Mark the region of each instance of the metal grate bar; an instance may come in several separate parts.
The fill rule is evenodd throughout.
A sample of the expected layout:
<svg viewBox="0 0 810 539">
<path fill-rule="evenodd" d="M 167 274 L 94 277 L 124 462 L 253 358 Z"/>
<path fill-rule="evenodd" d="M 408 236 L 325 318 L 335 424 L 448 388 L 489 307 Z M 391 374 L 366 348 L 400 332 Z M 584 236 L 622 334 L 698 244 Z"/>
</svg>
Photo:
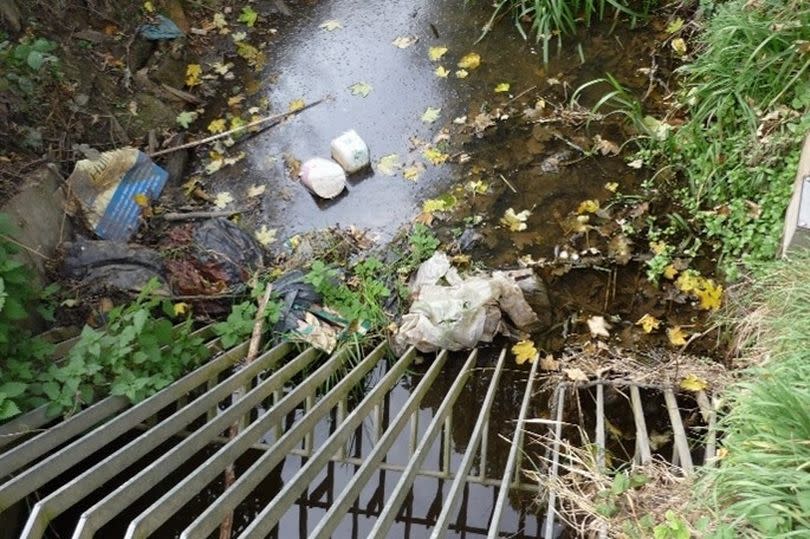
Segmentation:
<svg viewBox="0 0 810 539">
<path fill-rule="evenodd" d="M 667 409 L 673 429 L 673 434 L 674 442 L 681 468 L 688 474 L 691 474 L 694 470 L 686 434 L 682 421 L 674 393 L 671 388 L 665 388 L 664 395 Z"/>
<path fill-rule="evenodd" d="M 639 388 L 636 386 L 630 386 L 630 391 L 632 408 L 636 430 L 636 448 L 637 452 L 635 456 L 640 463 L 645 465 L 651 462 L 652 457 L 648 434 L 646 426 L 646 422 L 642 406 Z"/>
<path fill-rule="evenodd" d="M 411 349 L 388 372 L 385 376 L 352 412 L 302 468 L 287 482 L 276 498 L 259 513 L 241 536 L 246 537 L 264 537 L 271 531 L 289 508 L 293 505 L 300 494 L 304 492 L 310 483 L 330 461 L 339 448 L 399 380 L 402 375 L 411 364 L 415 355 L 415 350 Z M 195 528 L 191 526 L 184 533 L 186 537 L 202 537 L 211 532 L 213 528 Z"/>
<path fill-rule="evenodd" d="M 376 445 L 365 459 L 345 459 L 348 461 L 353 460 L 360 468 L 336 498 L 334 503 L 310 535 L 310 539 L 326 539 L 330 537 L 360 493 L 363 487 L 377 470 L 390 448 L 404 428 L 409 418 L 417 408 L 439 374 L 447 359 L 447 351 L 442 351 L 438 356 L 384 434 L 375 439 Z M 381 425 L 381 419 L 378 424 Z"/>
<path fill-rule="evenodd" d="M 189 392 L 228 367 L 247 351 L 248 342 L 233 349 L 170 385 L 153 396 L 130 408 L 112 420 L 98 427 L 91 433 L 51 455 L 0 487 L 0 512 L 29 494 L 127 432 L 135 426 L 161 410 L 183 395 Z"/>
<path fill-rule="evenodd" d="M 446 536 L 449 524 L 459 501 L 476 453 L 487 423 L 494 400 L 497 387 L 503 368 L 507 351 L 504 348 L 501 352 L 475 425 L 469 443 L 447 496 L 444 501 L 442 509 L 431 535 L 431 539 L 442 539 Z M 446 472 L 450 472 L 449 467 Z"/>
<path fill-rule="evenodd" d="M 283 344 L 267 352 L 245 368 L 237 371 L 210 391 L 190 403 L 96 465 L 64 485 L 36 504 L 23 534 L 24 539 L 33 539 L 41 537 L 48 522 L 60 515 L 74 504 L 97 489 L 171 437 L 181 431 L 196 419 L 205 414 L 211 406 L 228 397 L 236 388 L 240 387 L 266 369 L 271 368 L 292 348 L 289 344 Z M 125 489 L 126 493 L 115 497 L 116 505 L 120 507 L 128 499 L 133 501 L 161 478 L 156 476 L 152 481 L 142 481 L 139 486 L 131 485 Z"/>
<path fill-rule="evenodd" d="M 405 500 L 418 471 L 427 455 L 428 451 L 442 427 L 442 425 L 447 417 L 470 375 L 478 353 L 476 348 L 469 356 L 456 379 L 436 412 L 423 437 L 410 460 L 406 469 L 391 494 L 388 502 L 385 506 L 368 537 L 379 538 L 386 537 L 399 509 Z"/>
<path fill-rule="evenodd" d="M 262 415 L 245 430 L 226 444 L 197 469 L 195 473 L 183 479 L 131 522 L 126 537 L 145 537 L 152 533 L 177 512 L 265 434 L 277 422 L 294 409 L 311 393 L 343 364 L 347 355 L 344 349 L 335 354 L 322 366 L 303 381 L 292 391 Z M 212 434 L 217 434 L 235 422 L 251 408 L 270 396 L 274 390 L 280 387 L 294 375 L 312 361 L 319 353 L 310 347 L 298 357 L 230 407 L 214 420 L 215 426 L 206 425 L 201 431 L 206 431 L 196 438 L 192 437 L 201 449 L 210 439 Z M 156 463 L 164 464 L 165 457 Z"/>
<path fill-rule="evenodd" d="M 597 465 L 600 470 L 604 470 L 606 462 L 605 456 L 606 448 L 605 418 L 604 411 L 604 385 L 600 384 L 596 386 L 596 434 L 597 456 Z"/>
<path fill-rule="evenodd" d="M 513 482 L 513 475 L 520 472 L 517 468 L 518 453 L 521 449 L 524 431 L 523 430 L 538 366 L 540 362 L 536 356 L 530 371 L 525 390 L 508 457 L 496 503 L 491 519 L 488 535 L 488 539 L 496 539 L 499 534 L 500 522 L 505 506 L 510 484 Z"/>
<path fill-rule="evenodd" d="M 555 481 L 559 474 L 559 451 L 562 435 L 562 421 L 564 410 L 566 384 L 560 384 L 555 391 L 556 401 L 554 405 L 556 406 L 556 414 L 554 426 L 554 431 L 552 457 L 552 462 L 550 476 L 550 481 Z M 548 494 L 548 502 L 543 537 L 549 539 L 554 537 L 554 529 L 556 510 L 556 493 L 554 489 L 550 488 Z"/>
</svg>

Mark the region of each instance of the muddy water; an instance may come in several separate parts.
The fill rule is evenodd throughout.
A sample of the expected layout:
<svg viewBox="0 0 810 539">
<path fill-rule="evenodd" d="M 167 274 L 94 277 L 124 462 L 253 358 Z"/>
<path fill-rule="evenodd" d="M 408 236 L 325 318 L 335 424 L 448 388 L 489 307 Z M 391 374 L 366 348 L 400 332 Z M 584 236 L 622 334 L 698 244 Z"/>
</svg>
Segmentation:
<svg viewBox="0 0 810 539">
<path fill-rule="evenodd" d="M 622 183 L 629 170 L 613 160 L 590 160 L 557 175 L 541 173 L 536 165 L 545 157 L 568 147 L 556 140 L 533 154 L 525 145 L 531 136 L 511 122 L 487 140 L 470 140 L 452 120 L 463 115 L 470 119 L 483 110 L 505 106 L 517 94 L 535 88 L 514 104 L 534 101 L 540 94 L 565 96 L 571 89 L 608 71 L 619 75 L 637 62 L 630 44 L 632 36 L 593 37 L 582 35 L 586 61 L 583 65 L 575 46 L 555 57 L 550 65 L 543 67 L 536 50 L 505 24 L 489 37 L 475 44 L 489 16 L 488 2 L 472 2 L 467 6 L 460 0 L 391 0 L 381 4 L 359 0 L 335 0 L 296 8 L 294 16 L 278 24 L 277 39 L 267 47 L 268 67 L 251 85 L 259 84 L 277 112 L 286 110 L 290 102 L 299 98 L 309 102 L 328 96 L 330 100 L 265 133 L 245 145 L 249 157 L 218 180 L 220 187 L 237 193 L 256 183 L 269 187 L 259 214 L 250 218 L 278 229 L 281 241 L 294 234 L 334 225 L 351 225 L 372 230 L 384 240 L 417 215 L 423 199 L 437 195 L 467 176 L 475 164 L 508 177 L 519 192 L 498 193 L 504 187 L 496 175 L 490 178 L 495 192 L 489 212 L 501 213 L 509 206 L 536 207 L 529 229 L 537 231 L 554 223 L 554 211 L 566 209 L 589 195 L 603 194 L 604 178 Z M 413 150 L 412 137 L 429 142 L 444 128 L 448 128 L 450 148 L 469 153 L 472 159 L 465 164 L 426 165 L 426 171 L 416 183 L 373 170 L 350 177 L 348 191 L 333 201 L 317 200 L 285 170 L 284 155 L 303 161 L 314 156 L 329 156 L 329 141 L 347 129 L 354 129 L 369 143 L 374 161 L 387 154 L 398 153 L 405 164 L 425 161 Z M 457 61 L 470 50 L 481 54 L 482 65 L 463 80 L 453 77 Z M 366 98 L 352 95 L 348 88 L 359 81 L 374 87 Z M 399 36 L 418 36 L 418 43 L 404 50 L 390 43 Z M 428 60 L 428 47 L 447 46 L 448 52 L 438 63 Z M 420 120 L 427 107 L 441 108 L 440 118 L 432 125 Z M 326 20 L 338 20 L 343 27 L 328 32 L 318 27 Z M 439 64 L 452 71 L 448 78 L 438 78 L 433 71 Z M 512 92 L 495 94 L 494 87 L 501 82 L 510 82 Z M 548 84 L 552 76 L 563 84 Z"/>
</svg>

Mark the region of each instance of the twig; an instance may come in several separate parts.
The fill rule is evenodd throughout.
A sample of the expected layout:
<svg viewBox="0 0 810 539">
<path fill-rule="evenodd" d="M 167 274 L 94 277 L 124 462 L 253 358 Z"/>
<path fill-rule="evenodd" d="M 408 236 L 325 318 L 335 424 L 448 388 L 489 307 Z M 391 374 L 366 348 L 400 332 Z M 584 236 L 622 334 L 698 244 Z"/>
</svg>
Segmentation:
<svg viewBox="0 0 810 539">
<path fill-rule="evenodd" d="M 264 294 L 259 302 L 247 355 L 241 365 L 245 366 L 253 362 L 258 354 L 264 324 L 266 308 L 272 292 L 272 285 L 268 284 Z M 232 510 L 225 518 L 222 523 L 220 529 L 220 539 L 231 539 L 234 514 Z M 227 490 L 236 481 L 234 464 L 231 464 L 226 467 L 224 474 L 224 490 Z M 233 440 L 238 435 L 240 428 L 239 421 L 230 426 L 228 436 L 229 440 Z M 232 394 L 231 400 L 233 405 L 244 396 L 245 388 L 241 387 Z"/>
<path fill-rule="evenodd" d="M 52 260 L 51 258 L 28 246 L 4 234 L 0 234 L 0 238 L 4 240 L 14 244 L 23 249 L 48 261 Z"/>
<path fill-rule="evenodd" d="M 503 174 L 499 174 L 500 179 L 508 186 L 513 193 L 517 194 L 517 191 L 513 185 L 505 178 Z"/>
<path fill-rule="evenodd" d="M 165 221 L 179 221 L 211 218 L 228 217 L 235 214 L 242 213 L 243 210 L 239 209 L 232 210 L 210 211 L 175 212 L 168 213 L 158 216 Z"/>
<path fill-rule="evenodd" d="M 266 117 L 212 136 L 155 152 L 148 155 L 152 158 L 181 150 L 189 149 L 221 139 L 242 131 L 270 122 L 278 122 L 290 117 L 298 114 L 323 102 L 326 99 L 320 99 L 299 109 L 271 116 Z"/>
<path fill-rule="evenodd" d="M 513 97 L 506 102 L 507 105 L 510 104 L 520 98 L 532 91 L 538 88 L 534 85 Z"/>
</svg>

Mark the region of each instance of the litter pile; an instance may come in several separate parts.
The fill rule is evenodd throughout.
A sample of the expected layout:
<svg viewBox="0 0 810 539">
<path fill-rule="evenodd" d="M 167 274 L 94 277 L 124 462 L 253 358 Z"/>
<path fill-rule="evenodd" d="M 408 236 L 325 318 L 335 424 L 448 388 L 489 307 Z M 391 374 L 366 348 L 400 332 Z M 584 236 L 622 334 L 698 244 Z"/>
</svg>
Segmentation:
<svg viewBox="0 0 810 539">
<path fill-rule="evenodd" d="M 437 252 L 420 266 L 411 286 L 414 300 L 408 313 L 403 316 L 401 325 L 395 337 L 395 345 L 399 350 L 413 345 L 419 350 L 426 353 L 444 349 L 455 351 L 474 348 L 479 342 L 491 342 L 497 334 L 511 335 L 517 333 L 506 320 L 504 314 L 518 331 L 529 333 L 538 329 L 542 322 L 524 296 L 524 289 L 530 293 L 546 292 L 532 271 L 512 272 L 496 271 L 491 274 L 484 274 L 462 277 L 452 265 L 447 255 L 441 252 Z"/>
</svg>

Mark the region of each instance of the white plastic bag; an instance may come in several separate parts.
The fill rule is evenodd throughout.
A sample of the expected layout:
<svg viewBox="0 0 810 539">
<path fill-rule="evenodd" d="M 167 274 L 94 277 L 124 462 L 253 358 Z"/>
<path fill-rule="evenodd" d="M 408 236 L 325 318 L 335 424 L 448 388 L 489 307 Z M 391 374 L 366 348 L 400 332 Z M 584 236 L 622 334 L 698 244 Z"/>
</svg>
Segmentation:
<svg viewBox="0 0 810 539">
<path fill-rule="evenodd" d="M 353 130 L 351 130 L 334 139 L 331 143 L 331 148 L 332 156 L 343 168 L 347 173 L 351 174 L 364 168 L 370 164 L 370 153 L 368 147 L 361 137 Z"/>
<path fill-rule="evenodd" d="M 344 170 L 336 163 L 332 160 L 316 157 L 305 162 L 302 166 L 300 172 L 300 177 L 303 184 L 312 192 L 318 196 L 326 199 L 330 199 L 337 196 L 342 192 L 346 185 L 346 176 Z"/>
</svg>

